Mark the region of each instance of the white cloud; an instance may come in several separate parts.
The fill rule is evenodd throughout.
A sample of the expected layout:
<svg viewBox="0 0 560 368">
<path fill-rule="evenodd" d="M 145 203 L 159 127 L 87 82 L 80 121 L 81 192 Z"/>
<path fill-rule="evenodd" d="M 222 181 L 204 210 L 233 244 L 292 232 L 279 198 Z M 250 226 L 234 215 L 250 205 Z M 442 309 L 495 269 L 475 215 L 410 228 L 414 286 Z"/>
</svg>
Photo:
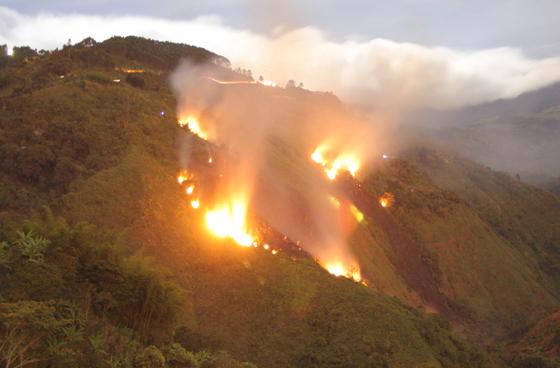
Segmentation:
<svg viewBox="0 0 560 368">
<path fill-rule="evenodd" d="M 234 65 L 251 68 L 255 74 L 262 74 L 283 84 L 288 79 L 303 81 L 307 88 L 332 91 L 347 99 L 357 102 L 395 107 L 408 106 L 453 107 L 515 96 L 560 80 L 560 58 L 533 59 L 526 56 L 518 49 L 506 48 L 466 51 L 442 47 L 429 47 L 416 44 L 395 42 L 384 39 L 338 42 L 328 40 L 320 30 L 312 27 L 304 27 L 274 36 L 269 36 L 225 26 L 218 17 L 204 17 L 183 21 L 141 16 L 95 16 L 76 14 L 59 15 L 46 13 L 30 16 L 21 14 L 0 6 L 0 42 L 10 45 L 27 45 L 37 48 L 53 49 L 60 46 L 70 38 L 75 42 L 90 36 L 99 41 L 115 35 L 135 35 L 201 46 L 228 57 Z"/>
</svg>

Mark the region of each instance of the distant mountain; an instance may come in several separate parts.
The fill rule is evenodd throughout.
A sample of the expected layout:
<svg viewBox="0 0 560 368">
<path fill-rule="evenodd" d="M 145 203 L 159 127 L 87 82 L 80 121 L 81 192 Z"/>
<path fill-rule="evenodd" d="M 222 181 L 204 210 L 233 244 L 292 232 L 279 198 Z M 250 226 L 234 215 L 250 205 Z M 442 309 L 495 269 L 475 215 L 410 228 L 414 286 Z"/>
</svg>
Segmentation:
<svg viewBox="0 0 560 368">
<path fill-rule="evenodd" d="M 508 99 L 503 99 L 465 107 L 459 109 L 446 111 L 438 110 L 433 110 L 425 111 L 421 118 L 423 123 L 431 122 L 434 126 L 459 126 L 468 125 L 483 120 L 493 119 L 499 116 L 506 117 L 537 113 L 556 107 L 560 105 L 560 83 L 555 83 L 534 91 L 526 92 L 514 98 Z"/>
<path fill-rule="evenodd" d="M 506 171 L 514 175 L 519 174 L 522 180 L 547 188 L 553 185 L 554 178 L 560 176 L 560 144 L 560 84 L 557 83 L 536 91 L 525 93 L 513 99 L 497 101 L 446 112 L 433 112 L 417 115 L 418 120 L 410 123 L 422 130 L 424 136 L 469 158 L 498 170 Z"/>
</svg>

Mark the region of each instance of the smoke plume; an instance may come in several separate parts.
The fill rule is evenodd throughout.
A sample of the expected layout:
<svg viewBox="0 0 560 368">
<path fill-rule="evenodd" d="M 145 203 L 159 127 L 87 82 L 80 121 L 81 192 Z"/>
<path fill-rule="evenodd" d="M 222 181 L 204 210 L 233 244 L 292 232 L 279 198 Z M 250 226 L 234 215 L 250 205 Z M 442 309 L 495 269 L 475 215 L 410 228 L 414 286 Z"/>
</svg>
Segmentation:
<svg viewBox="0 0 560 368">
<path fill-rule="evenodd" d="M 186 21 L 140 16 L 107 16 L 38 14 L 33 16 L 22 15 L 5 7 L 0 7 L 0 44 L 6 43 L 11 47 L 15 45 L 28 45 L 38 48 L 52 49 L 60 46 L 70 38 L 75 41 L 91 36 L 100 41 L 116 35 L 137 35 L 161 40 L 179 42 L 200 46 L 228 57 L 235 66 L 252 69 L 255 75 L 261 74 L 282 84 L 291 79 L 301 82 L 310 89 L 334 92 L 346 101 L 397 109 L 421 107 L 450 108 L 516 96 L 524 92 L 536 89 L 560 80 L 560 57 L 538 59 L 529 58 L 518 49 L 506 47 L 481 50 L 460 50 L 444 47 L 431 47 L 376 38 L 362 41 L 349 40 L 338 42 L 330 40 L 318 28 L 306 27 L 266 35 L 224 25 L 218 17 L 208 16 Z"/>
<path fill-rule="evenodd" d="M 325 155 L 351 157 L 359 165 L 365 165 L 369 158 L 379 153 L 381 145 L 373 143 L 379 141 L 376 136 L 375 123 L 355 114 L 331 94 L 312 92 L 296 88 L 274 88 L 242 80 L 235 82 L 226 80 L 237 76 L 212 65 L 194 65 L 184 61 L 171 76 L 170 81 L 178 102 L 177 110 L 180 117 L 189 116 L 197 121 L 208 140 L 221 149 L 228 157 L 227 165 L 220 167 L 224 178 L 219 185 L 216 196 L 240 197 L 248 202 L 248 207 L 275 229 L 295 241 L 300 241 L 303 248 L 316 258 L 326 267 L 332 263 L 341 264 L 346 269 L 359 268 L 346 242 L 346 235 L 339 223 L 339 214 L 332 204 L 333 188 L 322 167 L 314 163 L 310 156 L 317 147 L 322 147 Z"/>
</svg>

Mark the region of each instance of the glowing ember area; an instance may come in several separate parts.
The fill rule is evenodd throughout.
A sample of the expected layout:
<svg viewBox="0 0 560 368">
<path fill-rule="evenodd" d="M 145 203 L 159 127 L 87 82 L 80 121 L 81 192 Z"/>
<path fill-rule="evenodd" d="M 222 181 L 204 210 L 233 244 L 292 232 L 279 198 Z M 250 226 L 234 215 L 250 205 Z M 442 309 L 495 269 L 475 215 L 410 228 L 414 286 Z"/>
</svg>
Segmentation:
<svg viewBox="0 0 560 368">
<path fill-rule="evenodd" d="M 184 170 L 179 173 L 177 177 L 177 181 L 180 185 L 187 181 L 192 179 L 192 175 L 188 172 Z"/>
<path fill-rule="evenodd" d="M 195 187 L 194 184 L 192 184 L 188 186 L 185 190 L 186 194 L 188 195 L 192 195 L 194 191 Z"/>
<path fill-rule="evenodd" d="M 219 184 L 205 190 L 201 190 L 205 183 L 200 181 L 199 177 L 189 170 L 181 170 L 177 176 L 177 181 L 192 208 L 204 213 L 205 226 L 211 236 L 224 240 L 228 239 L 243 247 L 259 247 L 275 256 L 280 251 L 265 241 L 266 232 L 261 233 L 258 226 L 253 227 L 248 220 L 250 197 L 244 175 L 237 176 L 235 171 L 213 172 L 221 178 Z M 311 155 L 312 160 L 320 165 L 329 179 L 333 180 L 342 172 L 347 170 L 353 177 L 360 167 L 360 162 L 357 157 L 349 153 L 341 153 L 336 150 L 330 150 L 323 144 L 315 150 Z M 321 257 L 317 258 L 319 264 L 334 276 L 347 278 L 359 283 L 364 283 L 360 269 L 350 255 L 345 251 L 339 252 L 343 239 L 340 244 L 332 247 L 333 251 L 327 261 Z M 353 224 L 364 222 L 364 215 L 352 204 L 348 200 L 328 195 L 328 201 L 337 211 L 341 228 L 352 228 L 346 225 L 349 219 Z M 179 119 L 178 124 L 182 127 L 188 128 L 192 133 L 205 140 L 208 138 L 207 132 L 203 130 L 198 119 L 192 115 L 187 115 Z M 212 170 L 216 163 L 222 163 L 221 159 L 209 154 L 205 160 L 209 165 L 207 169 Z M 284 234 L 283 242 L 290 242 Z M 210 195 L 204 197 L 205 192 Z"/>
<path fill-rule="evenodd" d="M 320 146 L 311 154 L 311 159 L 322 166 L 327 177 L 331 180 L 336 179 L 340 172 L 348 171 L 354 178 L 360 167 L 360 160 L 352 154 L 341 154 L 333 158 L 330 158 L 324 147 Z"/>
<path fill-rule="evenodd" d="M 246 219 L 247 203 L 242 199 L 238 199 L 222 205 L 213 210 L 207 211 L 205 218 L 207 227 L 212 234 L 220 238 L 230 238 L 238 244 L 242 246 L 248 247 L 252 246 L 256 239 L 249 233 Z"/>
<path fill-rule="evenodd" d="M 218 84 L 225 85 L 235 85 L 252 84 L 256 84 L 256 82 L 250 80 L 246 80 L 230 81 L 221 80 L 211 77 L 205 77 L 209 80 Z"/>
<path fill-rule="evenodd" d="M 355 267 L 349 269 L 345 267 L 342 263 L 331 263 L 329 264 L 325 264 L 324 267 L 329 273 L 337 277 L 345 277 L 351 279 L 356 282 L 361 282 L 362 278 L 360 270 Z"/>
<path fill-rule="evenodd" d="M 259 80 L 258 83 L 264 86 L 271 87 L 277 87 L 277 83 L 273 81 L 269 80 Z"/>
<path fill-rule="evenodd" d="M 389 192 L 385 192 L 383 195 L 378 198 L 378 201 L 382 207 L 387 208 L 392 206 L 394 202 L 394 196 L 393 194 Z"/>
<path fill-rule="evenodd" d="M 235 81 L 227 80 L 221 80 L 211 77 L 205 77 L 209 80 L 218 84 L 223 85 L 253 85 L 257 84 L 262 85 L 268 87 L 277 87 L 277 83 L 273 81 L 269 80 L 260 80 L 256 81 L 250 80 L 239 80 Z"/>
<path fill-rule="evenodd" d="M 350 211 L 358 223 L 362 223 L 364 220 L 364 215 L 354 204 L 350 205 Z"/>
<path fill-rule="evenodd" d="M 329 196 L 328 198 L 330 203 L 336 208 L 339 209 L 341 207 L 341 203 L 340 202 L 337 198 L 333 196 Z"/>
<path fill-rule="evenodd" d="M 193 181 L 194 179 L 193 175 L 189 171 L 183 170 L 178 174 L 177 179 L 178 184 L 182 186 L 186 185 L 185 189 L 185 193 L 190 196 L 194 193 L 195 189 L 195 185 Z M 192 208 L 197 209 L 200 207 L 200 199 L 196 198 L 190 201 Z"/>
<path fill-rule="evenodd" d="M 145 73 L 145 70 L 141 69 L 136 69 L 120 68 L 119 71 L 129 74 L 141 73 Z"/>
<path fill-rule="evenodd" d="M 189 116 L 185 118 L 180 118 L 178 122 L 179 126 L 184 127 L 185 127 L 194 134 L 198 136 L 200 138 L 206 140 L 208 140 L 208 136 L 206 132 L 204 132 L 199 123 L 198 119 L 192 116 Z"/>
</svg>

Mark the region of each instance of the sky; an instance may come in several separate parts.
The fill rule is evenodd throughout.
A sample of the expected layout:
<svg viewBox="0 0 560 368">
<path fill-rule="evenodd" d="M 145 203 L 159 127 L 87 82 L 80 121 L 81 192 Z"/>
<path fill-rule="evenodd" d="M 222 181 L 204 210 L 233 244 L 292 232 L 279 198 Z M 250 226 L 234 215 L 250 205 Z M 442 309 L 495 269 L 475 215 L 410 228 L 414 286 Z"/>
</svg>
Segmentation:
<svg viewBox="0 0 560 368">
<path fill-rule="evenodd" d="M 560 80 L 560 26 L 557 19 L 560 12 L 560 0 L 470 0 L 400 0 L 386 1 L 346 0 L 269 1 L 245 0 L 161 0 L 157 1 L 61 0 L 0 0 L 0 44 L 27 45 L 35 48 L 55 49 L 71 38 L 74 43 L 90 35 L 99 41 L 114 35 L 136 35 L 200 46 L 228 57 L 234 65 L 249 68 L 281 83 L 288 79 L 295 79 L 314 89 L 333 91 L 347 99 L 363 103 L 382 97 L 383 103 L 449 108 L 513 96 Z"/>
</svg>

